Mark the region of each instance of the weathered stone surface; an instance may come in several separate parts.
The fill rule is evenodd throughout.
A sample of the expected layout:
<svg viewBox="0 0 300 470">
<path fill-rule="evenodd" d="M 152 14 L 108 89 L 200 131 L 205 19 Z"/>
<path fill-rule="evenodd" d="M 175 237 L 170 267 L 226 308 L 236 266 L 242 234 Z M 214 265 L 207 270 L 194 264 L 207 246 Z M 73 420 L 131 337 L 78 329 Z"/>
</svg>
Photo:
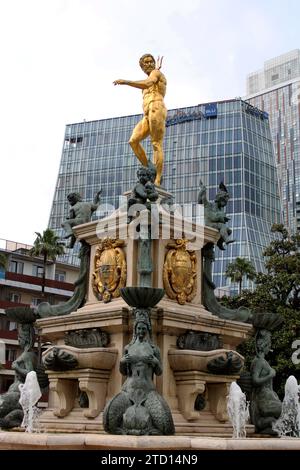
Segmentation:
<svg viewBox="0 0 300 470">
<path fill-rule="evenodd" d="M 203 351 L 208 351 L 218 349 L 220 349 L 222 345 L 219 337 L 216 335 L 208 333 L 202 333 L 191 331 L 189 331 L 184 334 L 178 337 L 177 342 L 177 347 L 180 349 L 187 349 Z"/>
<path fill-rule="evenodd" d="M 108 345 L 110 340 L 108 334 L 100 329 L 94 328 L 89 329 L 85 329 L 73 331 L 69 331 L 65 333 L 65 344 L 71 346 L 78 348 L 89 348 L 104 347 Z"/>
</svg>

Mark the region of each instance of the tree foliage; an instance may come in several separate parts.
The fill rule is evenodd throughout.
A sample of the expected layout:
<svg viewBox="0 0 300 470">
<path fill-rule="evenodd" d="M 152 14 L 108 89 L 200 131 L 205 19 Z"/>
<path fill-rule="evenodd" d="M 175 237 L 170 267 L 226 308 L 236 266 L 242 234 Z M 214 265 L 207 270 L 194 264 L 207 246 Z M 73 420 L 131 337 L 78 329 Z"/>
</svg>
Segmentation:
<svg viewBox="0 0 300 470">
<path fill-rule="evenodd" d="M 274 380 L 274 388 L 282 398 L 284 394 L 284 386 L 287 378 L 293 374 L 300 382 L 300 364 L 293 364 L 292 359 L 293 350 L 292 345 L 295 340 L 300 340 L 300 234 L 289 235 L 288 231 L 280 224 L 276 224 L 271 227 L 275 238 L 264 251 L 266 273 L 259 273 L 256 277 L 256 286 L 253 292 L 244 290 L 240 295 L 222 299 L 222 303 L 233 308 L 244 306 L 248 307 L 254 311 L 277 312 L 282 316 L 284 321 L 278 330 L 272 333 L 272 349 L 267 358 L 276 371 L 276 376 Z M 254 337 L 239 346 L 239 351 L 245 358 L 245 368 L 249 370 L 250 365 L 255 355 Z"/>
<path fill-rule="evenodd" d="M 284 305 L 298 309 L 300 305 L 300 234 L 289 235 L 287 229 L 281 224 L 274 224 L 271 232 L 275 233 L 276 237 L 265 250 L 263 254 L 266 258 L 265 265 L 268 274 L 261 274 L 258 280 L 258 286 L 260 287 L 266 284 L 269 291 L 269 295 L 275 300 L 277 305 Z"/>
<path fill-rule="evenodd" d="M 228 265 L 225 273 L 226 277 L 230 278 L 232 282 L 238 283 L 239 287 L 239 295 L 242 290 L 242 284 L 244 277 L 250 280 L 254 280 L 256 276 L 256 272 L 252 264 L 249 260 L 243 258 L 237 257 L 236 260 Z"/>
<path fill-rule="evenodd" d="M 0 253 L 0 268 L 5 269 L 7 268 L 7 258 L 5 254 L 4 253 Z"/>
<path fill-rule="evenodd" d="M 46 269 L 47 261 L 51 260 L 55 261 L 56 257 L 64 253 L 64 249 L 63 245 L 59 242 L 59 238 L 52 229 L 46 229 L 43 233 L 35 232 L 37 236 L 34 242 L 33 248 L 30 250 L 29 254 L 32 256 L 43 256 L 43 265 L 42 288 L 42 294 L 44 294 L 45 286 L 46 273 Z"/>
</svg>

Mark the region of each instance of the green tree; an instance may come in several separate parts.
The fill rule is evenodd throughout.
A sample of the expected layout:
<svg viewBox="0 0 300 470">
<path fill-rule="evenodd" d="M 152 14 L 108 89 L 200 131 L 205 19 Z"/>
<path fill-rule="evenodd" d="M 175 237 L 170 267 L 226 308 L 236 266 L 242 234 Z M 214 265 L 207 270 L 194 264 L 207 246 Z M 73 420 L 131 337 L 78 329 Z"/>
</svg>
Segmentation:
<svg viewBox="0 0 300 470">
<path fill-rule="evenodd" d="M 276 224 L 271 227 L 275 238 L 264 251 L 266 273 L 259 273 L 256 278 L 256 286 L 253 292 L 243 290 L 241 295 L 222 299 L 222 303 L 233 308 L 244 306 L 248 307 L 255 311 L 275 312 L 280 314 L 284 321 L 280 328 L 272 333 L 272 349 L 267 358 L 277 372 L 274 381 L 274 388 L 282 398 L 284 394 L 284 388 L 286 380 L 290 375 L 294 375 L 300 381 L 300 364 L 293 364 L 292 359 L 293 350 L 292 345 L 295 340 L 300 339 L 300 234 L 289 235 L 288 231 L 280 224 Z M 237 349 L 245 358 L 245 366 L 248 371 L 255 354 L 254 338 L 251 338 Z"/>
<path fill-rule="evenodd" d="M 64 249 L 63 245 L 59 241 L 59 237 L 50 229 L 46 229 L 43 233 L 35 232 L 37 236 L 34 242 L 33 248 L 28 252 L 32 256 L 43 256 L 43 265 L 42 288 L 42 293 L 44 296 L 46 273 L 46 269 L 47 261 L 51 260 L 55 261 L 56 257 L 64 253 Z"/>
<path fill-rule="evenodd" d="M 242 284 L 244 277 L 250 280 L 254 280 L 256 276 L 256 272 L 252 264 L 249 260 L 243 258 L 237 257 L 236 260 L 228 265 L 225 273 L 226 277 L 230 278 L 232 282 L 238 283 L 239 287 L 239 294 L 241 294 L 242 288 Z"/>
<path fill-rule="evenodd" d="M 258 290 L 264 294 L 268 293 L 268 297 L 275 301 L 276 305 L 287 306 L 298 309 L 300 305 L 300 233 L 290 235 L 285 227 L 281 224 L 273 224 L 271 231 L 275 234 L 275 238 L 265 250 L 263 254 L 266 258 L 265 265 L 267 272 L 266 274 L 260 274 L 257 280 Z"/>
<path fill-rule="evenodd" d="M 0 269 L 3 268 L 1 269 L 6 269 L 7 267 L 7 258 L 5 254 L 4 253 L 0 253 Z"/>
</svg>

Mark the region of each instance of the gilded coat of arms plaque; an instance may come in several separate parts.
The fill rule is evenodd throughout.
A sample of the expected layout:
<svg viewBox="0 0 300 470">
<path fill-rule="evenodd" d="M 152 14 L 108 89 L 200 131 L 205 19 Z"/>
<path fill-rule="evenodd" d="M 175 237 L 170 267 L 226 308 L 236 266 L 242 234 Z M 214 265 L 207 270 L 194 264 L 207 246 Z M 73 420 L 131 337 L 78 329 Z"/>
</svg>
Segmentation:
<svg viewBox="0 0 300 470">
<path fill-rule="evenodd" d="M 165 259 L 163 270 L 163 277 L 164 287 L 169 298 L 176 299 L 179 304 L 184 304 L 191 301 L 195 297 L 197 288 L 196 267 L 197 262 L 195 252 L 187 249 L 186 245 L 189 240 L 181 239 L 177 239 L 173 242 L 167 244 L 168 250 Z"/>
<path fill-rule="evenodd" d="M 122 247 L 124 246 L 124 241 L 117 239 L 108 239 L 103 239 L 96 249 L 94 260 L 94 269 L 92 277 L 92 285 L 94 293 L 98 300 L 102 300 L 106 303 L 111 301 L 112 299 L 120 296 L 120 288 L 125 287 L 126 285 L 126 276 L 127 272 L 125 255 Z"/>
</svg>

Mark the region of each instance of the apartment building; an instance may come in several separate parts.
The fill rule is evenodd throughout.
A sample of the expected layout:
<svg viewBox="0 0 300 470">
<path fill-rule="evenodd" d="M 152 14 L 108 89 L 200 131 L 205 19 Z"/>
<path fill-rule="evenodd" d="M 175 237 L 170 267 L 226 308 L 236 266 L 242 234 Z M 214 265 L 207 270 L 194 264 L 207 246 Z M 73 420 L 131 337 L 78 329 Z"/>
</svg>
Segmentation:
<svg viewBox="0 0 300 470">
<path fill-rule="evenodd" d="M 78 276 L 78 267 L 65 264 L 58 262 L 48 261 L 46 268 L 46 279 L 44 297 L 42 294 L 42 283 L 43 263 L 41 258 L 37 257 L 30 257 L 29 252 L 31 246 L 6 240 L 0 239 L 0 252 L 7 258 L 6 268 L 0 266 L 0 361 L 2 366 L 0 369 L 0 393 L 5 392 L 14 380 L 14 373 L 11 369 L 12 362 L 17 358 L 20 353 L 17 338 L 17 327 L 16 323 L 9 321 L 5 314 L 5 309 L 12 307 L 28 306 L 35 307 L 42 301 L 46 301 L 52 304 L 57 304 L 67 301 L 72 295 L 74 287 L 73 284 Z"/>
</svg>

